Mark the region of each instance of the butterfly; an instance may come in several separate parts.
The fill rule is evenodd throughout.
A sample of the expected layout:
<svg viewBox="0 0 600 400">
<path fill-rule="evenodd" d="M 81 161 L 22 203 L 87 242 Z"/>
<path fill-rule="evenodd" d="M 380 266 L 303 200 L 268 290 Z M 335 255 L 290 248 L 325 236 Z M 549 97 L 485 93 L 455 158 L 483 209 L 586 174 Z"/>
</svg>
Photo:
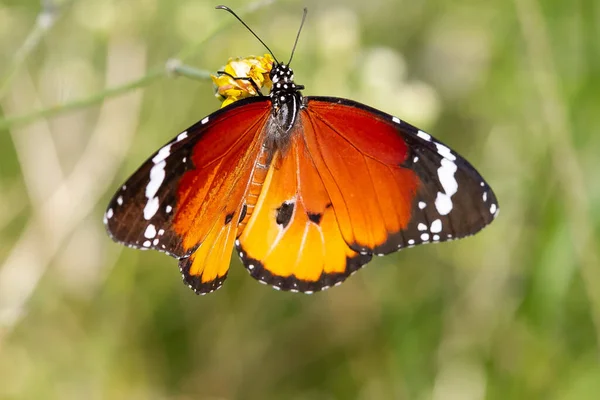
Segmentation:
<svg viewBox="0 0 600 400">
<path fill-rule="evenodd" d="M 377 255 L 384 255 L 421 244 L 447 241 L 472 235 L 493 221 L 498 214 L 498 202 L 491 188 L 468 161 L 429 134 L 394 116 L 348 99 L 302 95 L 303 86 L 296 83 L 290 65 L 266 56 L 231 60 L 216 80 L 217 92 L 226 105 L 180 133 L 143 163 L 114 195 L 104 216 L 104 222 L 111 238 L 133 248 L 158 250 L 177 258 L 184 282 L 199 295 L 209 293 L 221 287 L 228 274 L 233 247 L 252 278 L 280 290 L 310 293 L 338 285 Z M 219 6 L 233 14 L 264 44 L 232 10 Z M 270 87 L 269 95 L 261 95 L 262 87 Z"/>
</svg>

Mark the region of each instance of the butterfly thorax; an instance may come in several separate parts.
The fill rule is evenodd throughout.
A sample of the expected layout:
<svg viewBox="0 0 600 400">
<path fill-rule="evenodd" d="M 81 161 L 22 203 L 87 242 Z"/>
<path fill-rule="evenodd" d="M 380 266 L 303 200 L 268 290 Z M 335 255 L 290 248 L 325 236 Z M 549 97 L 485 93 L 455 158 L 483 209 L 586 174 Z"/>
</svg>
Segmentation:
<svg viewBox="0 0 600 400">
<path fill-rule="evenodd" d="M 276 137 L 272 138 L 276 143 L 285 147 L 289 134 L 294 126 L 299 112 L 302 101 L 302 95 L 300 92 L 305 86 L 295 84 L 293 80 L 293 70 L 284 64 L 275 64 L 270 73 L 270 77 L 272 81 L 272 87 L 269 95 L 272 102 L 272 130 L 269 134 Z"/>
</svg>

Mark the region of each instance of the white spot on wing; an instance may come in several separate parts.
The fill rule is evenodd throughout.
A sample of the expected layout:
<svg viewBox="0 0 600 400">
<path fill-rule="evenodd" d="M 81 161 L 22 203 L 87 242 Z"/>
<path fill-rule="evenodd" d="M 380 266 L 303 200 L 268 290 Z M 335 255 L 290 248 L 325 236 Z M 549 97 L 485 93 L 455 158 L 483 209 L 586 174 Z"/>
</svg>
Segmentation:
<svg viewBox="0 0 600 400">
<path fill-rule="evenodd" d="M 437 150 L 438 154 L 448 159 L 452 160 L 456 160 L 456 156 L 452 153 L 450 149 L 444 145 L 440 143 L 435 143 Z"/>
<path fill-rule="evenodd" d="M 443 158 L 441 161 L 441 165 L 438 171 L 438 177 L 445 193 L 438 192 L 435 204 L 437 211 L 442 215 L 447 215 L 452 210 L 453 206 L 451 198 L 458 190 L 458 184 L 454 175 L 457 170 L 457 166 L 453 161 Z"/>
<path fill-rule="evenodd" d="M 418 204 L 419 209 L 424 209 L 426 207 L 426 203 L 422 201 L 421 200 Z"/>
<path fill-rule="evenodd" d="M 442 223 L 440 219 L 436 219 L 431 223 L 430 230 L 433 233 L 437 233 L 441 232 L 442 228 Z"/>
<path fill-rule="evenodd" d="M 437 197 L 435 201 L 435 206 L 437 210 L 440 215 L 447 215 L 451 211 L 453 206 L 451 200 L 449 196 L 441 192 L 437 192 Z"/>
<path fill-rule="evenodd" d="M 417 136 L 418 136 L 427 141 L 429 141 L 431 140 L 431 136 L 428 134 L 420 130 L 419 130 L 417 134 Z"/>
<path fill-rule="evenodd" d="M 165 172 L 164 168 L 166 165 L 166 161 L 162 161 L 153 167 L 150 172 L 150 180 L 145 190 L 145 196 L 149 199 L 155 196 L 159 189 L 165 177 Z"/>
<path fill-rule="evenodd" d="M 205 118 L 201 120 L 201 124 L 205 124 L 209 121 L 209 117 L 208 116 L 206 117 Z"/>
<path fill-rule="evenodd" d="M 158 209 L 159 204 L 158 197 L 155 197 L 165 177 L 165 171 L 166 161 L 162 160 L 162 161 L 153 166 L 150 172 L 150 180 L 146 187 L 145 195 L 148 200 L 146 205 L 143 210 L 145 219 L 148 220 L 154 216 Z M 155 158 L 159 156 L 157 155 Z"/>
<path fill-rule="evenodd" d="M 458 184 L 454 176 L 455 172 L 457 171 L 457 167 L 455 163 L 451 161 L 446 159 L 442 159 L 440 168 L 438 170 L 438 176 L 441 184 L 445 192 L 448 196 L 452 196 L 456 193 L 458 188 Z"/>
<path fill-rule="evenodd" d="M 421 234 L 421 240 L 426 241 L 430 240 L 429 239 L 429 235 L 428 233 L 425 233 Z"/>
<path fill-rule="evenodd" d="M 154 198 L 149 199 L 143 211 L 145 221 L 146 220 L 150 220 L 156 213 L 159 207 L 159 202 L 157 197 L 152 197 Z"/>
<path fill-rule="evenodd" d="M 393 116 L 392 121 L 398 124 L 402 123 L 401 122 L 399 118 L 395 117 L 394 118 Z"/>
<path fill-rule="evenodd" d="M 152 161 L 156 164 L 160 163 L 166 159 L 170 154 L 170 148 L 171 146 L 172 145 L 168 144 L 159 150 L 159 152 L 153 157 Z"/>
<path fill-rule="evenodd" d="M 427 230 L 427 226 L 423 223 L 419 223 L 417 227 L 418 230 L 421 231 L 425 231 Z"/>
<path fill-rule="evenodd" d="M 490 212 L 491 214 L 495 214 L 497 210 L 497 208 L 496 204 L 492 204 L 490 207 Z"/>
<path fill-rule="evenodd" d="M 177 136 L 177 142 L 178 142 L 188 137 L 187 132 L 188 131 L 185 131 L 183 132 Z"/>
<path fill-rule="evenodd" d="M 123 204 L 123 200 L 122 196 L 119 196 L 117 199 L 117 203 L 118 205 L 122 205 Z"/>
<path fill-rule="evenodd" d="M 415 242 L 415 240 L 413 239 L 409 239 L 408 242 L 409 245 L 413 245 Z"/>
<path fill-rule="evenodd" d="M 170 213 L 172 210 L 172 206 L 168 205 L 165 207 L 165 211 L 168 213 Z"/>
<path fill-rule="evenodd" d="M 155 237 L 157 232 L 155 227 L 153 224 L 149 224 L 146 229 L 144 233 L 144 236 L 149 239 L 151 239 Z"/>
<path fill-rule="evenodd" d="M 112 208 L 109 208 L 106 213 L 106 217 L 107 219 L 111 219 L 113 217 L 114 213 Z"/>
<path fill-rule="evenodd" d="M 151 243 L 149 240 L 146 240 L 143 244 L 144 247 L 150 247 Z"/>
<path fill-rule="evenodd" d="M 485 203 L 487 200 L 487 192 L 484 192 L 482 198 Z"/>
</svg>

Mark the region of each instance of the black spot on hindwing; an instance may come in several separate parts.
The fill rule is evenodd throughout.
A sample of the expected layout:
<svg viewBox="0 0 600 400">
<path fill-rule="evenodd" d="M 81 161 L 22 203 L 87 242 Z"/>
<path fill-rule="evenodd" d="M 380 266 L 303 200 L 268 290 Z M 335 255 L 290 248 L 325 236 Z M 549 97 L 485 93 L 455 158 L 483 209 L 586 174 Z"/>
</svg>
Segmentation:
<svg viewBox="0 0 600 400">
<path fill-rule="evenodd" d="M 286 228 L 290 221 L 292 217 L 294 209 L 295 204 L 292 202 L 284 202 L 278 209 L 277 207 L 276 223 L 284 228 Z"/>
<path fill-rule="evenodd" d="M 309 220 L 318 225 L 319 225 L 323 216 L 323 214 L 321 213 L 313 213 L 309 212 L 307 213 Z"/>
<path fill-rule="evenodd" d="M 230 223 L 233 218 L 234 214 L 233 212 L 228 214 L 227 214 L 225 218 L 225 223 L 226 225 Z"/>
</svg>

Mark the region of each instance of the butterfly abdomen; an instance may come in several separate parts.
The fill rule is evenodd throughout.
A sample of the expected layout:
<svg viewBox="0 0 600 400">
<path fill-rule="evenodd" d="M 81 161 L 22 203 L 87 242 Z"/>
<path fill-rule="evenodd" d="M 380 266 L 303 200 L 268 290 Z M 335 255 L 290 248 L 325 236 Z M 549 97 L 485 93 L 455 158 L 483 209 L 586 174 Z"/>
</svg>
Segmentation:
<svg viewBox="0 0 600 400">
<path fill-rule="evenodd" d="M 272 151 L 270 151 L 267 145 L 263 144 L 255 163 L 255 166 L 245 199 L 238 227 L 238 237 L 242 233 L 244 228 L 250 219 L 252 215 L 258 199 L 263 187 L 270 165 L 272 157 L 271 156 Z"/>
</svg>

